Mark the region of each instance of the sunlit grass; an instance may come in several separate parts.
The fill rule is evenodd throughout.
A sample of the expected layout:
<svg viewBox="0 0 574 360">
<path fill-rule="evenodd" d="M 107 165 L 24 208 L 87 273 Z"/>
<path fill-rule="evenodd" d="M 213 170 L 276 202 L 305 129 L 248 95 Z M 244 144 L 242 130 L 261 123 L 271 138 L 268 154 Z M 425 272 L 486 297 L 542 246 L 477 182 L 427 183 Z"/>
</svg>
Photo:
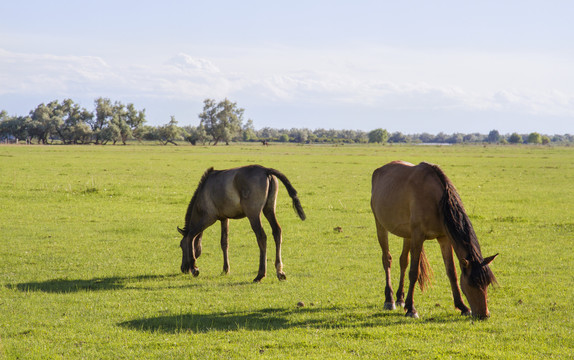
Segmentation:
<svg viewBox="0 0 574 360">
<path fill-rule="evenodd" d="M 7 358 L 345 358 L 349 357 L 432 358 L 567 358 L 574 350 L 572 312 L 574 279 L 572 275 L 574 222 L 573 215 L 574 150 L 570 148 L 529 147 L 279 146 L 245 145 L 211 147 L 111 146 L 0 146 L 0 354 Z M 453 305 L 437 242 L 425 244 L 435 275 L 430 291 L 414 294 L 421 320 L 406 319 L 401 311 L 387 312 L 382 309 L 383 285 L 381 258 L 369 205 L 371 173 L 375 168 L 395 159 L 439 163 L 457 187 L 476 230 L 484 255 L 501 254 L 491 266 L 500 284 L 489 291 L 492 318 L 481 323 L 459 316 Z M 284 231 L 283 260 L 288 281 L 278 282 L 270 259 L 268 277 L 259 284 L 251 284 L 258 267 L 258 247 L 247 220 L 230 221 L 230 275 L 221 276 L 222 261 L 217 224 L 205 232 L 198 279 L 179 273 L 181 254 L 176 226 L 182 226 L 186 207 L 202 173 L 210 166 L 220 169 L 254 163 L 277 168 L 285 173 L 298 191 L 308 218 L 304 223 L 295 215 L 286 191 L 281 186 L 277 207 L 278 219 Z M 397 260 L 402 241 L 391 237 L 391 252 Z M 263 221 L 269 237 L 268 259 L 274 258 L 270 227 Z M 395 287 L 398 277 L 395 260 L 393 277 Z"/>
</svg>

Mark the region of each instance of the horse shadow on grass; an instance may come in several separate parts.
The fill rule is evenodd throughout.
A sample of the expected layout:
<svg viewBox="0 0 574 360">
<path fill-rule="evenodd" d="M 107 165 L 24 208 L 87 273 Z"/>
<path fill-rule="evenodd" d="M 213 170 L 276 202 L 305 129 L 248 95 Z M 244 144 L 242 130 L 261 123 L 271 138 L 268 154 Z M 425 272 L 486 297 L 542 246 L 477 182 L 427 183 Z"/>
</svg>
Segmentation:
<svg viewBox="0 0 574 360">
<path fill-rule="evenodd" d="M 129 283 L 138 282 L 149 280 L 157 280 L 166 279 L 172 277 L 179 276 L 179 274 L 170 274 L 166 275 L 145 275 L 121 277 L 117 276 L 107 277 L 103 277 L 88 279 L 54 279 L 37 282 L 27 282 L 15 284 L 7 284 L 6 286 L 11 289 L 17 289 L 23 292 L 28 292 L 33 291 L 51 293 L 73 293 L 83 291 L 94 291 L 117 290 L 125 289 Z"/>
<path fill-rule="evenodd" d="M 379 327 L 431 323 L 448 323 L 462 321 L 468 321 L 468 318 L 460 316 L 454 317 L 448 314 L 414 320 L 405 317 L 403 311 L 388 311 L 380 310 L 375 307 L 366 310 L 371 314 L 365 314 L 363 309 L 357 312 L 354 308 L 331 307 L 327 308 L 294 308 L 290 309 L 278 308 L 263 309 L 252 311 L 224 312 L 218 312 L 202 314 L 194 314 L 190 313 L 150 317 L 121 322 L 119 326 L 139 331 L 171 333 L 204 333 L 220 331 L 237 331 L 241 330 L 256 331 L 269 331 L 296 328 L 329 329 L 346 329 Z"/>
</svg>

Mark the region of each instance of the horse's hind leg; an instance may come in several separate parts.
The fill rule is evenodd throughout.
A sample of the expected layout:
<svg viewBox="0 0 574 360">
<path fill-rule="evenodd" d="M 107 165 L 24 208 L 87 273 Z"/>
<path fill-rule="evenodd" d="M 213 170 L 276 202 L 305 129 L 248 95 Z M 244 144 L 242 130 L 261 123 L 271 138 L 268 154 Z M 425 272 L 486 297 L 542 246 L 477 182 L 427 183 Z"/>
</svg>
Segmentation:
<svg viewBox="0 0 574 360">
<path fill-rule="evenodd" d="M 453 250 L 450 241 L 447 237 L 441 237 L 437 239 L 440 245 L 442 255 L 446 270 L 447 275 L 449 279 L 452 291 L 454 303 L 455 307 L 459 309 L 463 315 L 470 315 L 471 313 L 468 307 L 464 304 L 459 287 L 457 281 L 457 277 L 455 264 L 453 256 Z"/>
<path fill-rule="evenodd" d="M 394 310 L 396 307 L 393 298 L 391 282 L 391 266 L 392 258 L 389 250 L 388 237 L 388 232 L 376 219 L 376 223 L 378 240 L 382 250 L 382 260 L 383 266 L 385 273 L 385 297 L 384 310 Z"/>
<path fill-rule="evenodd" d="M 281 255 L 282 231 L 280 226 L 277 221 L 276 216 L 274 209 L 274 203 L 273 206 L 267 206 L 264 210 L 264 214 L 271 226 L 276 247 L 276 255 L 275 264 L 277 276 L 279 280 L 286 280 L 286 276 L 283 271 L 283 267 Z"/>
<path fill-rule="evenodd" d="M 223 274 L 228 274 L 230 270 L 230 267 L 228 257 L 228 252 L 229 244 L 228 240 L 229 228 L 229 219 L 223 219 L 225 220 L 221 220 L 221 247 L 223 254 Z"/>
<path fill-rule="evenodd" d="M 399 259 L 400 265 L 400 279 L 399 284 L 396 295 L 397 300 L 396 301 L 396 305 L 401 307 L 405 307 L 404 290 L 404 283 L 406 271 L 409 261 L 410 243 L 410 239 L 404 237 L 403 242 L 403 247 L 402 252 Z"/>
<path fill-rule="evenodd" d="M 254 217 L 249 217 L 250 224 L 256 236 L 258 244 L 260 251 L 260 258 L 258 276 L 252 281 L 258 282 L 266 276 L 266 253 L 267 237 L 263 229 L 261 222 L 260 214 Z"/>
</svg>

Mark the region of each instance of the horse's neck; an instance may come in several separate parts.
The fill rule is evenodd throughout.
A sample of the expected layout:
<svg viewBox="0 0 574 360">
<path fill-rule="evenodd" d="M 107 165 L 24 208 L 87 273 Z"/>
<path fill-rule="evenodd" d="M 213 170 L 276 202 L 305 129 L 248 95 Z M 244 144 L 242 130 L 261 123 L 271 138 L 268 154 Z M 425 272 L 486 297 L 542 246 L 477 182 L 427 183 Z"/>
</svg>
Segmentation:
<svg viewBox="0 0 574 360">
<path fill-rule="evenodd" d="M 456 255 L 459 260 L 468 259 L 470 254 L 470 250 L 466 245 L 465 247 L 462 243 L 452 240 L 454 239 L 451 239 L 451 243 L 454 251 Z"/>
</svg>

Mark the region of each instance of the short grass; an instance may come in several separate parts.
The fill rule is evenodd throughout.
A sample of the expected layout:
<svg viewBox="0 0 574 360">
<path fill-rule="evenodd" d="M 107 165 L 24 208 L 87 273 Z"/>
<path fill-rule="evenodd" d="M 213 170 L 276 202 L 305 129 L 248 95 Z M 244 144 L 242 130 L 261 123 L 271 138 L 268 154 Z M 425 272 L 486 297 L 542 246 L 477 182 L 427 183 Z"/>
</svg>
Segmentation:
<svg viewBox="0 0 574 360">
<path fill-rule="evenodd" d="M 574 351 L 574 240 L 574 149 L 566 147 L 286 146 L 234 145 L 213 147 L 107 146 L 0 146 L 0 358 L 14 359 L 135 358 L 139 359 L 302 358 L 516 358 L 571 358 Z M 456 185 L 477 231 L 484 255 L 501 254 L 491 266 L 500 284 L 489 291 L 492 316 L 488 321 L 472 321 L 455 311 L 437 243 L 428 241 L 426 247 L 435 275 L 432 288 L 422 294 L 418 289 L 414 297 L 421 319 L 406 319 L 402 311 L 384 312 L 381 255 L 370 210 L 370 177 L 374 169 L 396 158 L 414 162 L 427 161 L 439 164 Z M 179 272 L 181 254 L 176 226 L 182 226 L 187 203 L 205 169 L 212 166 L 220 169 L 255 163 L 284 171 L 298 191 L 308 217 L 304 223 L 296 217 L 285 189 L 281 186 L 277 213 L 284 232 L 283 259 L 288 280 L 280 283 L 274 275 L 272 263 L 274 244 L 269 241 L 269 274 L 260 284 L 250 283 L 257 273 L 258 246 L 246 220 L 232 220 L 230 234 L 231 275 L 221 276 L 222 258 L 219 246 L 219 225 L 205 231 L 203 254 L 199 260 L 201 274 L 197 279 Z M 402 241 L 391 238 L 391 250 L 397 259 Z M 394 286 L 398 277 L 395 261 Z"/>
</svg>

